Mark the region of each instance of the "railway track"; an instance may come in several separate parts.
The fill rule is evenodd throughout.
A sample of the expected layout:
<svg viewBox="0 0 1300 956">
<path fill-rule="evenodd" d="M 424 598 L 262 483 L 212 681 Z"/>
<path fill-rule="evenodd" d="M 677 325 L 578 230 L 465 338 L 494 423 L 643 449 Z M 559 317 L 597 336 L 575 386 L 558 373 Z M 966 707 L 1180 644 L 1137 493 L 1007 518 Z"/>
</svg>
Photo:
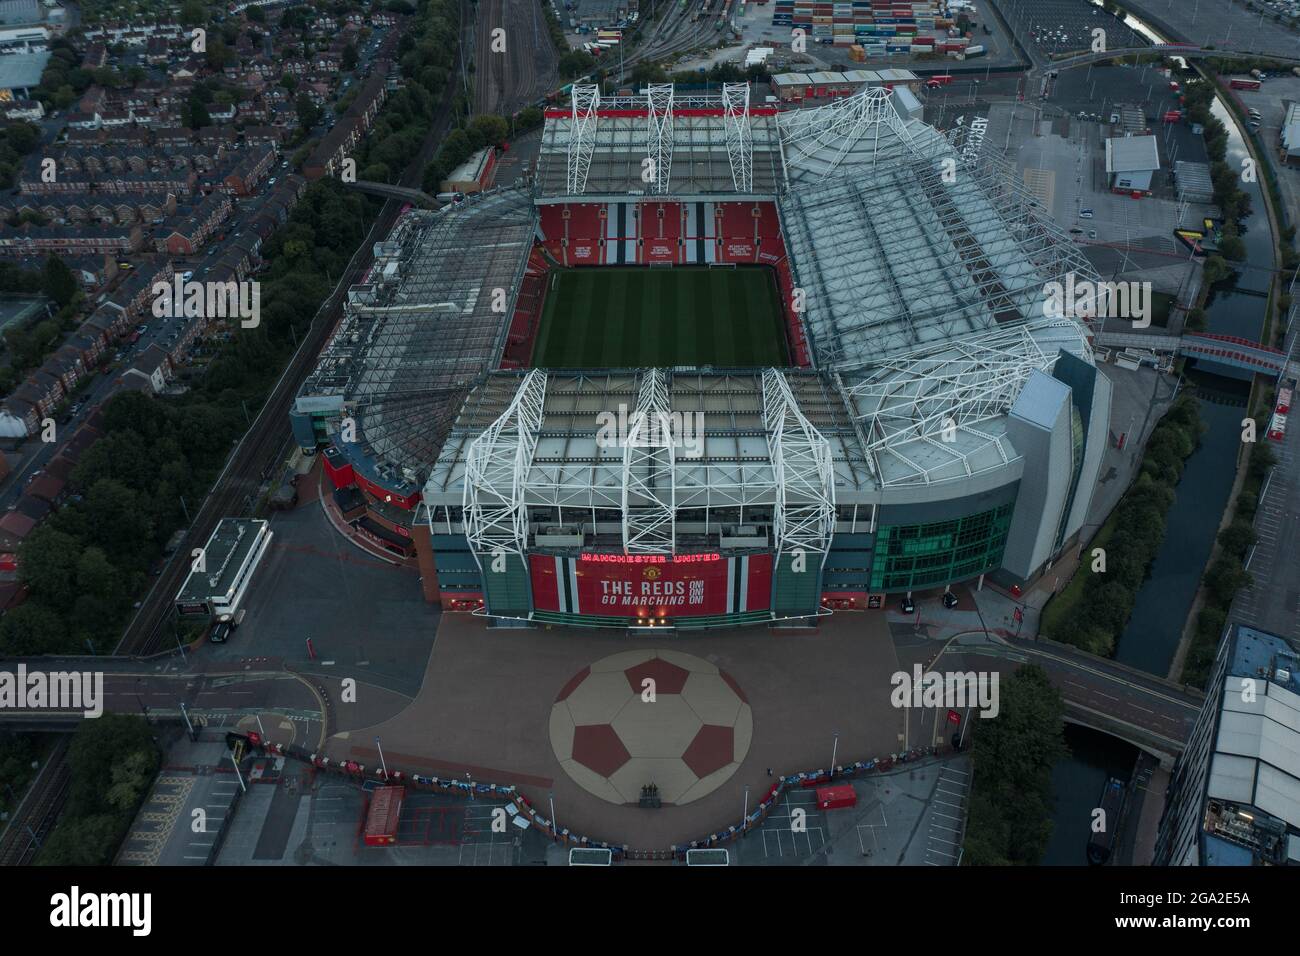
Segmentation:
<svg viewBox="0 0 1300 956">
<path fill-rule="evenodd" d="M 729 9 L 725 0 L 694 0 L 688 4 L 677 2 L 658 24 L 655 29 L 624 61 L 621 81 L 633 67 L 640 63 L 665 59 L 717 41 L 723 34 Z"/>
<path fill-rule="evenodd" d="M 51 831 L 70 790 L 71 772 L 66 759 L 70 736 L 62 735 L 23 799 L 15 810 L 0 840 L 0 867 L 22 866 L 31 862 Z"/>
<path fill-rule="evenodd" d="M 559 54 L 551 44 L 549 31 L 539 0 L 481 0 L 476 21 L 472 26 L 475 70 L 474 95 L 474 111 L 478 113 L 494 112 L 509 115 L 541 98 L 556 85 Z M 505 29 L 505 52 L 494 52 L 492 32 L 497 26 Z"/>
<path fill-rule="evenodd" d="M 298 389 L 339 320 L 347 289 L 359 279 L 373 260 L 373 244 L 390 230 L 402 207 L 397 200 L 387 200 L 335 286 L 314 317 L 308 331 L 250 427 L 232 453 L 189 527 L 188 542 L 205 542 L 221 518 L 252 514 L 262 483 L 273 475 L 282 460 L 282 453 L 291 439 L 287 416 Z M 166 626 L 174 614 L 172 601 L 188 573 L 190 547 L 179 549 L 154 583 L 113 653 L 120 655 L 145 656 L 167 650 L 173 638 Z M 451 107 L 457 84 L 447 84 L 437 117 L 418 157 L 408 166 L 399 184 L 418 188 L 425 164 L 430 160 L 450 121 Z M 468 2 L 462 2 L 462 56 L 470 36 Z"/>
</svg>

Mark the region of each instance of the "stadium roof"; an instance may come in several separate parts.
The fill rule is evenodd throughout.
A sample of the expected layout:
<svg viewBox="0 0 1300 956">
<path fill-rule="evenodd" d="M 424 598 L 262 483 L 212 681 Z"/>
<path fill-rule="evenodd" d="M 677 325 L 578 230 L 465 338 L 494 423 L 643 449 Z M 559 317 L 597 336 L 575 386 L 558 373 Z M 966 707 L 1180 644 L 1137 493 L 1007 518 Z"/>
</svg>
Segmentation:
<svg viewBox="0 0 1300 956">
<path fill-rule="evenodd" d="M 1074 271 L 1082 279 L 1096 274 L 1002 162 L 985 151 L 977 135 L 963 130 L 951 141 L 919 121 L 903 122 L 884 90 L 872 90 L 827 106 L 781 114 L 781 124 L 792 188 L 781 197 L 785 240 L 797 286 L 805 291 L 803 320 L 820 366 L 839 371 L 855 415 L 861 419 L 870 460 L 882 485 L 960 479 L 1008 463 L 1016 454 L 1002 436 L 1005 415 L 1033 370 L 1050 370 L 1062 348 L 1082 357 L 1090 355 L 1082 325 L 1073 317 L 1046 314 L 1044 287 Z"/>
<path fill-rule="evenodd" d="M 673 523 L 679 510 L 751 509 L 775 517 L 776 547 L 824 550 L 829 542 L 837 485 L 868 479 L 854 428 L 829 380 L 810 371 L 712 370 L 705 371 L 645 369 L 596 373 L 557 370 L 496 374 L 470 392 L 423 493 L 424 503 L 432 510 L 465 508 L 466 532 L 478 552 L 526 551 L 526 513 L 535 506 L 567 509 L 578 523 L 594 517 L 594 510 L 621 512 L 624 549 L 630 552 L 661 553 L 684 543 Z"/>
<path fill-rule="evenodd" d="M 505 326 L 501 306 L 516 294 L 536 226 L 536 213 L 527 190 L 506 189 L 484 193 L 436 212 L 408 211 L 386 241 L 376 244 L 374 264 L 364 282 L 349 289 L 344 316 L 299 394 L 296 405 L 298 412 L 347 412 L 357 422 L 357 441 L 362 457 L 373 459 L 379 476 L 418 488 L 436 454 L 465 388 L 494 365 L 501 352 Z M 503 289 L 504 299 L 492 293 Z"/>
<path fill-rule="evenodd" d="M 774 508 L 782 540 L 816 542 L 833 502 L 879 502 L 887 489 L 988 476 L 999 481 L 1021 458 L 1006 435 L 1006 417 L 1035 370 L 1049 373 L 1063 349 L 1091 361 L 1085 328 L 1079 318 L 1044 311 L 1047 284 L 1097 275 L 1002 161 L 984 151 L 978 130 L 947 135 L 898 114 L 889 91 L 877 87 L 814 109 L 750 109 L 748 85 L 728 84 L 721 95 L 680 96 L 669 86 L 651 86 L 643 96 L 600 99 L 595 87 L 576 87 L 570 108 L 548 111 L 534 192 L 496 191 L 451 212 L 409 215 L 387 244 L 369 280 L 349 293 L 348 314 L 299 398 L 298 411 L 354 410 L 361 432 L 358 450 L 381 459 L 413 486 L 437 459 L 425 488 L 426 504 L 465 507 L 474 545 L 518 548 L 529 505 L 623 510 L 625 548 L 663 549 L 674 510 L 720 506 Z M 500 355 L 506 317 L 491 309 L 486 289 L 507 288 L 510 313 L 537 224 L 531 204 L 591 197 L 622 198 L 775 195 L 795 286 L 802 291 L 803 321 L 819 371 L 692 370 L 484 374 Z M 704 453 L 697 459 L 656 444 L 605 448 L 597 444 L 598 414 L 622 404 L 653 422 L 664 416 L 705 413 Z"/>
<path fill-rule="evenodd" d="M 596 86 L 575 85 L 569 109 L 548 110 L 537 165 L 537 192 L 541 201 L 587 196 L 668 195 L 675 197 L 724 194 L 774 195 L 781 181 L 781 162 L 774 107 L 749 107 L 749 84 L 726 84 L 722 93 L 677 94 L 672 84 L 650 85 L 644 95 L 601 97 Z"/>
</svg>

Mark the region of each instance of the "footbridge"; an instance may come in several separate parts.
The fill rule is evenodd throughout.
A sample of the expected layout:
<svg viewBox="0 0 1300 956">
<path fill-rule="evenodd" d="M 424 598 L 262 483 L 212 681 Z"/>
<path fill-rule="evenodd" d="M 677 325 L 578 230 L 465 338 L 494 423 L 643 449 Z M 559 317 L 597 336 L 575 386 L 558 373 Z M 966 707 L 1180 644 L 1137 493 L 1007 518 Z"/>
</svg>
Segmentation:
<svg viewBox="0 0 1300 956">
<path fill-rule="evenodd" d="M 360 180 L 344 184 L 352 188 L 373 195 L 388 199 L 393 199 L 408 202 L 421 208 L 433 210 L 440 208 L 442 204 L 435 198 L 420 190 L 397 185 L 370 181 Z"/>
<path fill-rule="evenodd" d="M 1127 47 L 1095 52 L 1080 53 L 1051 63 L 1046 68 L 1050 70 L 1059 70 L 1103 62 L 1126 56 L 1145 55 L 1175 56 L 1191 59 L 1232 56 L 1257 57 L 1300 66 L 1300 55 L 1286 56 L 1271 54 L 1261 54 L 1256 51 L 1241 51 L 1228 48 L 1205 48 L 1192 44 L 1155 44 L 1149 46 Z"/>
<path fill-rule="evenodd" d="M 1300 363 L 1283 352 L 1245 338 L 1200 332 L 1176 336 L 1139 332 L 1101 332 L 1095 336 L 1095 344 L 1110 348 L 1127 348 L 1163 353 L 1172 353 L 1272 376 L 1297 377 L 1300 373 Z"/>
</svg>

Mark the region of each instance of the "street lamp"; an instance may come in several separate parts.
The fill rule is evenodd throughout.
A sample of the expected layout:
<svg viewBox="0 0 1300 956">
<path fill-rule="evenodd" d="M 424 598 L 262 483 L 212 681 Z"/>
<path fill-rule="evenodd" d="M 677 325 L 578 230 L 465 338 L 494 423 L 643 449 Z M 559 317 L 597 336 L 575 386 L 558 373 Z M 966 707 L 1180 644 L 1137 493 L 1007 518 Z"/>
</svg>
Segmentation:
<svg viewBox="0 0 1300 956">
<path fill-rule="evenodd" d="M 837 752 L 838 740 L 839 735 L 838 732 L 833 732 L 833 745 L 832 758 L 830 772 L 830 776 L 833 780 L 835 769 L 835 764 Z"/>
<path fill-rule="evenodd" d="M 554 795 L 552 790 L 549 794 L 549 800 L 551 819 L 551 824 L 553 832 L 553 841 L 558 843 L 558 824 L 556 818 L 554 802 Z"/>
</svg>

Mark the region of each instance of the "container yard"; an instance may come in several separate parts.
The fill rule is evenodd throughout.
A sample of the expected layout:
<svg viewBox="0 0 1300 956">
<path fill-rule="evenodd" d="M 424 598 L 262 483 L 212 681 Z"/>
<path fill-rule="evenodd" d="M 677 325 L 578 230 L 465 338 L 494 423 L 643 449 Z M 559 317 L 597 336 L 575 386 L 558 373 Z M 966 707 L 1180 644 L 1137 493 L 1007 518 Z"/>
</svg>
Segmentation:
<svg viewBox="0 0 1300 956">
<path fill-rule="evenodd" d="M 811 0 L 774 0 L 772 24 L 804 29 L 812 43 L 849 47 L 851 58 L 861 61 L 869 57 L 922 54 L 963 55 L 970 40 L 957 34 L 955 19 L 947 15 L 947 8 L 940 2 L 897 3 L 892 0 L 852 0 L 848 2 L 815 2 Z"/>
</svg>

